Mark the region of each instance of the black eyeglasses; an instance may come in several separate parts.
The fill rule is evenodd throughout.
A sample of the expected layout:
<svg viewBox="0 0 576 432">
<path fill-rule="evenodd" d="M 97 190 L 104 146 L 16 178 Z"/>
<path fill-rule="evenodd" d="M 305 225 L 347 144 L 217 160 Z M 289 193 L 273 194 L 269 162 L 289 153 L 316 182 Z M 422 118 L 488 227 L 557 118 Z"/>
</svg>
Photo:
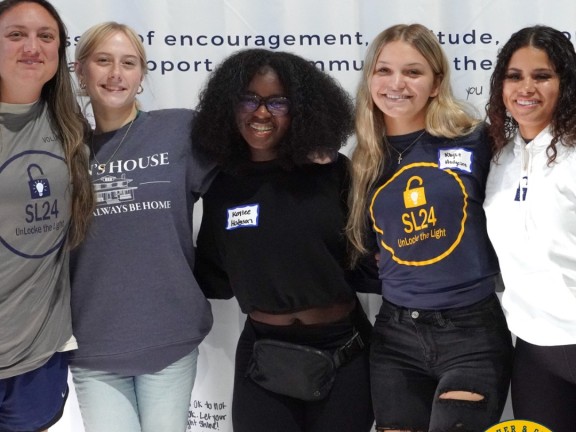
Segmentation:
<svg viewBox="0 0 576 432">
<path fill-rule="evenodd" d="M 275 116 L 282 116 L 287 114 L 290 109 L 290 102 L 288 98 L 280 96 L 262 97 L 250 94 L 246 94 L 241 96 L 237 106 L 239 111 L 245 113 L 251 113 L 256 111 L 264 104 L 269 113 Z"/>
</svg>

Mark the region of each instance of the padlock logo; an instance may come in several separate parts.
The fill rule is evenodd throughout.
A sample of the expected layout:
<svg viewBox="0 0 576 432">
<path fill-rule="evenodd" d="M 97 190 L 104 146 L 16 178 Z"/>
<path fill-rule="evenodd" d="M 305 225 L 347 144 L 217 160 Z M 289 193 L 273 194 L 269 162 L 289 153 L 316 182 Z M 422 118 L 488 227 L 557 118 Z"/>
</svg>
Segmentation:
<svg viewBox="0 0 576 432">
<path fill-rule="evenodd" d="M 406 208 L 413 208 L 425 205 L 426 203 L 425 190 L 424 192 L 423 182 L 422 178 L 418 176 L 412 176 L 407 182 L 405 191 L 404 192 L 404 203 Z M 412 183 L 416 181 L 419 185 L 419 187 L 412 187 Z"/>
<path fill-rule="evenodd" d="M 44 175 L 42 168 L 36 164 L 30 164 L 27 169 L 29 180 L 29 186 L 30 194 L 32 199 L 36 199 L 45 198 L 50 196 L 50 186 L 48 180 Z M 39 175 L 33 176 L 32 172 L 33 170 L 39 172 Z"/>
</svg>

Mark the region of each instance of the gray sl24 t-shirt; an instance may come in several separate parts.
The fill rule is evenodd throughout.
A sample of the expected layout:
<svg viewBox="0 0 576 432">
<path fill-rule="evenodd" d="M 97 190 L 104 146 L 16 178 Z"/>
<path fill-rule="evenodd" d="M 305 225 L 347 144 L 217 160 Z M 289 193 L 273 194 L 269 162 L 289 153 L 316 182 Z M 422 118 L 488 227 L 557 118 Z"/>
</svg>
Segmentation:
<svg viewBox="0 0 576 432">
<path fill-rule="evenodd" d="M 68 168 L 65 162 L 62 145 L 50 127 L 46 105 L 42 102 L 22 105 L 0 103 L 0 379 L 15 376 L 38 368 L 71 337 L 70 294 L 68 271 L 68 254 L 65 249 L 66 234 L 70 219 L 71 191 Z"/>
</svg>

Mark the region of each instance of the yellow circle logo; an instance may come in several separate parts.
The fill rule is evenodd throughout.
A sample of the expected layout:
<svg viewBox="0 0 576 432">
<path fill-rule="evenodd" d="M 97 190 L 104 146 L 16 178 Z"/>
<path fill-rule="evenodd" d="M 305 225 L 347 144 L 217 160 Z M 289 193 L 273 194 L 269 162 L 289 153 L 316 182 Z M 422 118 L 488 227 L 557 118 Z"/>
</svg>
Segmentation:
<svg viewBox="0 0 576 432">
<path fill-rule="evenodd" d="M 511 420 L 502 422 L 495 425 L 486 430 L 485 432 L 553 432 L 552 430 L 544 426 L 534 422 L 526 420 Z"/>
</svg>

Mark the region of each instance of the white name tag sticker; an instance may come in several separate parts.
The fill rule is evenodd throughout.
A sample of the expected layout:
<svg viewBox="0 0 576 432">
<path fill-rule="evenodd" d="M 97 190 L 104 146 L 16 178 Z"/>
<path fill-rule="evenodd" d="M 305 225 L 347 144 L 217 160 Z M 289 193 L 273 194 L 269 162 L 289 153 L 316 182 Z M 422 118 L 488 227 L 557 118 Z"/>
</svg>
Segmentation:
<svg viewBox="0 0 576 432">
<path fill-rule="evenodd" d="M 470 172 L 472 171 L 472 162 L 473 152 L 471 151 L 460 148 L 455 148 L 451 149 L 443 149 L 438 151 L 439 159 L 438 163 L 440 169 L 456 169 L 461 171 Z"/>
<path fill-rule="evenodd" d="M 226 230 L 232 230 L 237 228 L 248 227 L 258 227 L 259 209 L 258 203 L 253 205 L 243 206 L 230 209 L 227 210 L 227 223 Z"/>
</svg>

